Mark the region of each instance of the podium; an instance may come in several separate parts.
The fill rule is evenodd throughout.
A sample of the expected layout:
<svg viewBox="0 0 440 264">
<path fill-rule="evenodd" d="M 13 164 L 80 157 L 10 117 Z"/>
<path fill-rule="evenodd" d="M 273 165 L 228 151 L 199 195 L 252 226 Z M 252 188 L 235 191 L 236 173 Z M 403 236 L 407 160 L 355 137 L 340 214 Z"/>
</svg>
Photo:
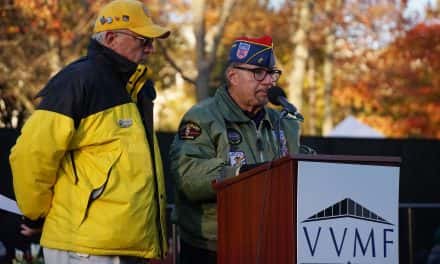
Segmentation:
<svg viewBox="0 0 440 264">
<path fill-rule="evenodd" d="M 217 193 L 218 235 L 217 251 L 219 264 L 229 263 L 290 263 L 297 263 L 298 252 L 297 247 L 298 231 L 297 227 L 298 201 L 298 170 L 303 161 L 316 167 L 329 165 L 354 165 L 353 169 L 360 169 L 366 165 L 399 167 L 401 158 L 393 157 L 363 156 L 304 155 L 296 155 L 266 163 L 243 173 L 235 177 L 213 182 L 213 187 Z M 346 212 L 349 220 L 358 221 L 362 218 L 377 224 L 379 217 L 375 213 L 366 214 L 368 210 L 364 209 L 360 212 Z M 319 247 L 323 248 L 324 242 L 318 241 L 319 235 L 309 239 L 314 234 L 311 230 L 307 235 L 311 256 L 319 254 Z M 323 211 L 322 216 L 327 219 L 340 218 L 333 210 L 331 215 Z M 368 244 L 364 243 L 361 253 L 365 256 L 369 254 Z M 340 258 L 344 256 L 342 243 L 337 249 Z M 332 239 L 337 242 L 338 234 Z M 362 239 L 362 235 L 358 235 L 358 240 Z M 319 211 L 314 217 L 318 219 Z M 372 217 L 376 215 L 376 222 Z M 327 202 L 332 205 L 332 201 Z"/>
</svg>

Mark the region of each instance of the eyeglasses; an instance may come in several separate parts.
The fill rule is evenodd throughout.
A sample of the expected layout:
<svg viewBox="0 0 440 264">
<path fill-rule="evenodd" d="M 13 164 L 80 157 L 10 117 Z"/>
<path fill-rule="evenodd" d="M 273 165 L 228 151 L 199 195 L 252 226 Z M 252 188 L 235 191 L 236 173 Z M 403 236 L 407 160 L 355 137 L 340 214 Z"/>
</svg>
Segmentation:
<svg viewBox="0 0 440 264">
<path fill-rule="evenodd" d="M 272 81 L 277 82 L 280 77 L 283 71 L 274 69 L 269 70 L 262 68 L 248 68 L 237 66 L 232 67 L 234 68 L 247 71 L 252 72 L 256 81 L 263 81 L 266 77 L 268 73 L 272 79 Z"/>
<path fill-rule="evenodd" d="M 141 41 L 141 45 L 144 47 L 151 46 L 153 44 L 154 40 L 154 38 L 149 38 L 137 36 L 124 32 L 120 31 L 115 31 L 115 33 L 130 36 L 136 39 Z"/>
</svg>

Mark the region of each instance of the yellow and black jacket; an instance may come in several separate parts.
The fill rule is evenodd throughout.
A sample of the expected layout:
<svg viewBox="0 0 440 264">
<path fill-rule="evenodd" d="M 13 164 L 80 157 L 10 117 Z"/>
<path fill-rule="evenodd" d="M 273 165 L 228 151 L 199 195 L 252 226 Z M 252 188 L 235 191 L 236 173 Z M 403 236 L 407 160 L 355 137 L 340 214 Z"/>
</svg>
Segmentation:
<svg viewBox="0 0 440 264">
<path fill-rule="evenodd" d="M 26 123 L 18 140 L 11 152 L 10 161 L 14 179 L 14 187 L 18 204 L 24 215 L 31 219 L 45 218 L 41 243 L 44 247 L 97 255 L 126 255 L 150 258 L 162 258 L 167 248 L 165 222 L 166 199 L 162 164 L 157 141 L 153 131 L 152 118 L 152 101 L 155 95 L 152 83 L 148 78 L 148 68 L 131 62 L 93 40 L 92 39 L 87 56 L 69 65 L 55 76 L 40 93 L 42 101 Z"/>
</svg>

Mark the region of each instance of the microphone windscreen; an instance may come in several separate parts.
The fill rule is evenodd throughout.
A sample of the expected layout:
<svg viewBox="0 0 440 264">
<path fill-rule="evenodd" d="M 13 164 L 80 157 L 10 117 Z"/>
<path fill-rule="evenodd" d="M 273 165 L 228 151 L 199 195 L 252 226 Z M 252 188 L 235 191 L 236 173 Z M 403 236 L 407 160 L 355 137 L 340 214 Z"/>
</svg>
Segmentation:
<svg viewBox="0 0 440 264">
<path fill-rule="evenodd" d="M 279 97 L 282 96 L 282 97 L 286 97 L 286 95 L 284 91 L 278 86 L 274 86 L 268 89 L 268 98 L 271 103 L 275 105 L 281 105 L 280 100 L 279 102 Z"/>
</svg>

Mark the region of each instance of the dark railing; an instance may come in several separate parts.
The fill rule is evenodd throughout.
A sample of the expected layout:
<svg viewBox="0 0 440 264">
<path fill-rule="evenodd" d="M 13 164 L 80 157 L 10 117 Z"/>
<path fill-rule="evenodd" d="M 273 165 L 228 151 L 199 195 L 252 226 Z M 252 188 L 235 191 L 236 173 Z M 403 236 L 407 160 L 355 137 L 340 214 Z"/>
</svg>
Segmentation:
<svg viewBox="0 0 440 264">
<path fill-rule="evenodd" d="M 433 234 L 440 225 L 440 197 L 439 193 L 440 181 L 440 140 L 418 139 L 377 139 L 355 138 L 328 138 L 303 136 L 300 143 L 316 150 L 317 154 L 340 155 L 396 156 L 402 159 L 400 174 L 400 193 L 399 197 L 400 205 L 399 215 L 400 259 L 400 264 L 422 264 L 433 244 Z M 8 161 L 9 151 L 15 142 L 18 132 L 11 129 L 0 129 L 0 193 L 10 195 L 12 191 L 10 171 Z M 168 151 L 175 133 L 158 133 L 159 141 L 165 169 L 169 168 Z M 171 210 L 174 203 L 173 191 L 174 185 L 169 172 L 165 171 L 167 185 L 168 201 Z"/>
</svg>

